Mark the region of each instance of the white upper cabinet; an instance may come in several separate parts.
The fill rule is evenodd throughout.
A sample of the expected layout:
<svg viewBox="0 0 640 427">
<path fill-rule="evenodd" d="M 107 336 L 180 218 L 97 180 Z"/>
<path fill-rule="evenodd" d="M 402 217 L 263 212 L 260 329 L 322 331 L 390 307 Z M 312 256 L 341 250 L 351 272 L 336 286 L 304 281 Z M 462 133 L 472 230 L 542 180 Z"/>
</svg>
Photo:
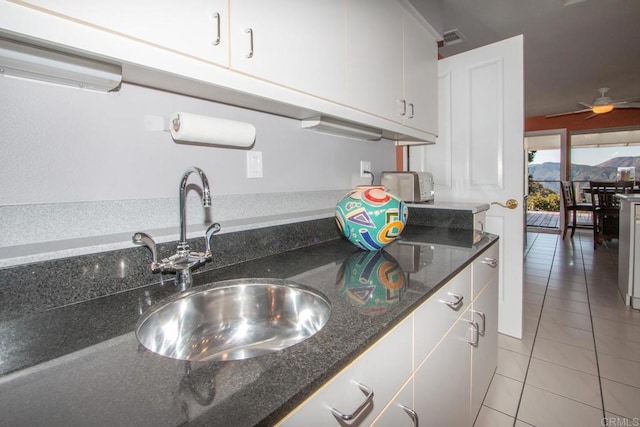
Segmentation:
<svg viewBox="0 0 640 427">
<path fill-rule="evenodd" d="M 344 0 L 303 1 L 297 0 L 273 0 L 269 1 L 249 0 L 232 0 L 230 4 L 231 32 L 231 68 L 238 71 L 308 93 L 338 102 L 343 102 L 345 97 L 345 19 Z"/>
<path fill-rule="evenodd" d="M 437 44 L 425 27 L 426 21 L 417 19 L 414 12 L 396 0 L 388 1 L 347 0 L 347 103 L 352 106 L 433 135 L 433 143 L 437 134 L 437 98 L 438 94 L 437 81 Z"/>
<path fill-rule="evenodd" d="M 273 0 L 269 1 L 247 0 L 114 0 L 34 0 L 0 1 L 0 34 L 27 42 L 123 65 L 123 81 L 298 119 L 324 115 L 350 123 L 381 130 L 384 138 L 396 141 L 398 145 L 435 142 L 437 118 L 435 68 L 437 64 L 435 45 L 427 22 L 418 15 L 407 0 Z"/>
<path fill-rule="evenodd" d="M 172 0 L 121 0 L 99 1 L 65 0 L 23 0 L 25 4 L 75 20 L 154 45 L 224 66 L 228 66 L 228 0 L 191 0 L 187 2 Z"/>
<path fill-rule="evenodd" d="M 403 6 L 397 1 L 347 0 L 347 103 L 351 106 L 396 122 L 402 123 L 403 77 Z"/>
<path fill-rule="evenodd" d="M 405 11 L 404 16 L 404 101 L 406 108 L 404 112 L 404 124 L 432 134 L 436 137 L 438 128 L 438 107 L 437 44 L 433 38 L 411 13 Z"/>
</svg>

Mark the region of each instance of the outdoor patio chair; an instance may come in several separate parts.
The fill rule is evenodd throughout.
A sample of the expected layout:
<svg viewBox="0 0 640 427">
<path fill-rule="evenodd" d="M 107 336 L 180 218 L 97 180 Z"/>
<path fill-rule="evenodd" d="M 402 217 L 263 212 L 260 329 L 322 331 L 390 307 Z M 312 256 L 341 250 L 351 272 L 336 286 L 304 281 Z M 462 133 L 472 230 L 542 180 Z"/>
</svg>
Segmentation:
<svg viewBox="0 0 640 427">
<path fill-rule="evenodd" d="M 573 238 L 577 225 L 577 218 L 578 212 L 589 212 L 593 213 L 594 209 L 592 203 L 577 203 L 576 200 L 573 183 L 569 181 L 561 181 L 561 186 L 562 200 L 564 208 L 564 222 L 563 239 L 565 239 L 568 228 L 573 228 L 570 237 Z M 594 225 L 585 225 L 584 228 L 590 228 Z M 570 220 L 570 215 L 572 216 L 571 221 Z"/>
</svg>

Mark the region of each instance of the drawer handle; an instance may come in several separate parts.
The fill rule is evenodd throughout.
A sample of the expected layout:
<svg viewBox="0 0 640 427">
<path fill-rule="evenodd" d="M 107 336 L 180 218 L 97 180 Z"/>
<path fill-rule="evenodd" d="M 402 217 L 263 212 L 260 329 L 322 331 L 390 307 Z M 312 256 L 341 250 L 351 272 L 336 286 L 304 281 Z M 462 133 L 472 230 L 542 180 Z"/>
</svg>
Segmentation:
<svg viewBox="0 0 640 427">
<path fill-rule="evenodd" d="M 216 37 L 212 43 L 215 46 L 219 45 L 221 41 L 221 29 L 220 14 L 218 13 L 213 13 L 213 18 L 216 22 Z"/>
<path fill-rule="evenodd" d="M 365 395 L 365 399 L 356 409 L 353 413 L 349 414 L 344 414 L 334 408 L 331 408 L 333 415 L 340 419 L 344 421 L 351 421 L 357 418 L 368 404 L 373 400 L 374 394 L 373 390 L 362 384 L 356 382 L 356 384 Z"/>
<path fill-rule="evenodd" d="M 492 268 L 496 268 L 498 263 L 498 262 L 496 259 L 492 258 L 486 258 L 480 262 L 487 265 L 491 267 Z"/>
<path fill-rule="evenodd" d="M 471 326 L 474 332 L 473 335 L 473 340 L 467 340 L 467 342 L 471 345 L 475 347 L 478 345 L 479 339 L 479 328 L 477 323 L 473 321 L 467 321 Z"/>
<path fill-rule="evenodd" d="M 455 293 L 449 292 L 447 294 L 455 299 L 455 301 L 452 301 L 440 300 L 440 302 L 445 304 L 451 308 L 451 309 L 456 310 L 460 307 L 463 302 L 463 296 Z"/>
<path fill-rule="evenodd" d="M 414 410 L 409 408 L 409 407 L 403 405 L 399 405 L 409 416 L 411 418 L 414 427 L 419 427 L 419 422 L 418 415 Z"/>
<path fill-rule="evenodd" d="M 254 36 L 252 28 L 248 28 L 244 30 L 245 34 L 249 34 L 249 43 L 250 41 L 249 48 L 249 52 L 244 56 L 249 59 L 253 57 L 254 53 Z"/>
<path fill-rule="evenodd" d="M 485 313 L 480 311 L 472 310 L 472 313 L 476 314 L 481 318 L 482 322 L 482 326 L 480 329 L 479 334 L 483 336 L 484 336 L 486 328 L 486 317 Z"/>
</svg>

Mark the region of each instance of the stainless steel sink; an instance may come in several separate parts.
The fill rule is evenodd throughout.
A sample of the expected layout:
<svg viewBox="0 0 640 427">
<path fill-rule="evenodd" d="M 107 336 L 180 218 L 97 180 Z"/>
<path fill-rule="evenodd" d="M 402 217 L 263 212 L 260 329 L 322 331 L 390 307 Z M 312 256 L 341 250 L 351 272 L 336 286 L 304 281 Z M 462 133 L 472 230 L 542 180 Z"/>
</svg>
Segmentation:
<svg viewBox="0 0 640 427">
<path fill-rule="evenodd" d="M 139 342 L 150 351 L 171 358 L 190 361 L 240 360 L 262 355 L 284 349 L 305 340 L 323 328 L 330 316 L 331 308 L 328 299 L 319 292 L 294 282 L 278 279 L 239 279 L 214 283 L 177 294 L 155 306 L 142 316 L 136 328 L 136 335 Z"/>
</svg>

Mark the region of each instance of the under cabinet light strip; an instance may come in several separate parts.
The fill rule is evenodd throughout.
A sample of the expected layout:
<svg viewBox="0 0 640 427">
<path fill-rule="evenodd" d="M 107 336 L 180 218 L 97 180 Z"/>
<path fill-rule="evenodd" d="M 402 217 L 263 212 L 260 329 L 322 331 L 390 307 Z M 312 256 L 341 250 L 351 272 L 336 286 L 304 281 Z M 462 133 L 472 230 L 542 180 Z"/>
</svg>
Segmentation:
<svg viewBox="0 0 640 427">
<path fill-rule="evenodd" d="M 68 86 L 104 92 L 113 91 L 120 86 L 122 78 L 121 66 L 105 63 L 89 59 L 29 45 L 0 38 L 0 75 L 41 81 Z"/>
<path fill-rule="evenodd" d="M 302 128 L 328 134 L 342 136 L 356 139 L 376 141 L 382 139 L 382 132 L 378 130 L 340 121 L 325 117 L 318 116 L 313 118 L 301 120 L 301 124 Z"/>
</svg>

